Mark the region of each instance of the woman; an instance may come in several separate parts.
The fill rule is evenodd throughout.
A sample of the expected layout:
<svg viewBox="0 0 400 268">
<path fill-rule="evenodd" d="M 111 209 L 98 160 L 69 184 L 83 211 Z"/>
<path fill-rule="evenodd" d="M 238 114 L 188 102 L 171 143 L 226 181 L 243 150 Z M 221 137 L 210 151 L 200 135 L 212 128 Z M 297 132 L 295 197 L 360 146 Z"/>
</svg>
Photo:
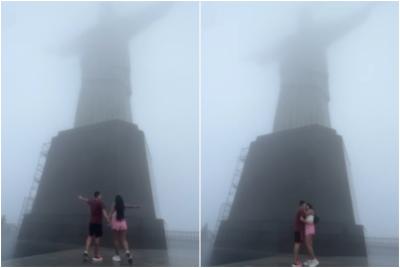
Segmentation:
<svg viewBox="0 0 400 268">
<path fill-rule="evenodd" d="M 121 261 L 119 254 L 119 250 L 121 246 L 124 248 L 129 264 L 132 264 L 132 255 L 130 251 L 126 236 L 128 227 L 127 222 L 125 218 L 125 208 L 139 208 L 139 206 L 129 206 L 124 203 L 122 196 L 117 195 L 113 206 L 109 215 L 111 215 L 111 226 L 113 233 L 115 249 L 116 254 L 112 257 L 113 261 Z"/>
<path fill-rule="evenodd" d="M 305 242 L 310 258 L 311 259 L 306 261 L 305 260 L 304 265 L 309 266 L 316 266 L 320 263 L 319 262 L 315 256 L 313 248 L 313 238 L 315 234 L 315 228 L 314 217 L 315 213 L 311 204 L 310 203 L 306 203 L 305 210 L 305 217 L 301 219 L 305 224 Z"/>
</svg>

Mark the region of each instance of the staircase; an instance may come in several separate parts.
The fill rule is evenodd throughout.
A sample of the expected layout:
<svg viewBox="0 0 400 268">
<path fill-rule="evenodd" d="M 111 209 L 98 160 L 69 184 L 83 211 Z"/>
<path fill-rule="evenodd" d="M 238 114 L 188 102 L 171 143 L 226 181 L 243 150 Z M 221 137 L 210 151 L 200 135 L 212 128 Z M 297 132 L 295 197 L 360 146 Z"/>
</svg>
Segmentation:
<svg viewBox="0 0 400 268">
<path fill-rule="evenodd" d="M 239 156 L 237 160 L 234 172 L 229 190 L 226 200 L 222 204 L 220 208 L 215 231 L 216 230 L 218 231 L 220 225 L 222 221 L 226 220 L 228 218 L 234 199 L 235 195 L 240 179 L 242 172 L 249 148 L 250 147 L 245 147 L 241 149 Z"/>
<path fill-rule="evenodd" d="M 354 214 L 355 219 L 356 223 L 360 223 L 358 208 L 356 194 L 354 186 L 353 174 L 352 173 L 352 168 L 349 155 L 348 154 L 347 147 L 343 145 L 344 151 L 346 166 L 347 173 L 349 184 L 351 195 L 352 202 Z"/>
<path fill-rule="evenodd" d="M 23 203 L 18 221 L 17 226 L 17 232 L 19 232 L 19 228 L 21 227 L 22 222 L 25 215 L 30 213 L 32 209 L 33 204 L 39 185 L 42 175 L 46 161 L 47 155 L 50 145 L 50 143 L 44 143 L 42 146 L 39 157 L 36 167 L 32 183 L 29 191 L 27 197 L 25 197 Z"/>
</svg>

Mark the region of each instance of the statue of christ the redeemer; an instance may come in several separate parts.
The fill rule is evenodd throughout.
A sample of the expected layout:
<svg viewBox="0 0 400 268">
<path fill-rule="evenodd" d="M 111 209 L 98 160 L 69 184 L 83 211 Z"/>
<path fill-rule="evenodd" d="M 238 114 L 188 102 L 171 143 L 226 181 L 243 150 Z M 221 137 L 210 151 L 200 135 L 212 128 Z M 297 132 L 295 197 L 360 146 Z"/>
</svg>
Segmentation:
<svg viewBox="0 0 400 268">
<path fill-rule="evenodd" d="M 298 23 L 298 30 L 290 36 L 285 39 L 280 45 L 274 56 L 278 59 L 280 70 L 280 89 L 279 98 L 274 123 L 274 131 L 285 130 L 315 124 L 330 127 L 330 118 L 328 105 L 329 101 L 328 67 L 327 58 L 327 51 L 330 45 L 350 31 L 365 20 L 369 14 L 371 9 L 371 5 L 367 5 L 354 14 L 346 18 L 342 19 L 336 24 L 327 25 L 313 21 L 311 15 L 303 11 L 300 13 Z"/>
<path fill-rule="evenodd" d="M 118 119 L 130 122 L 132 121 L 130 98 L 131 93 L 130 72 L 130 58 L 129 47 L 132 36 L 162 16 L 169 5 L 158 5 L 147 10 L 135 16 L 118 16 L 109 4 L 105 5 L 103 3 L 98 23 L 84 33 L 76 41 L 73 45 L 72 50 L 80 56 L 81 76 L 81 87 L 75 119 L 75 127 L 101 122 L 114 119 Z"/>
</svg>

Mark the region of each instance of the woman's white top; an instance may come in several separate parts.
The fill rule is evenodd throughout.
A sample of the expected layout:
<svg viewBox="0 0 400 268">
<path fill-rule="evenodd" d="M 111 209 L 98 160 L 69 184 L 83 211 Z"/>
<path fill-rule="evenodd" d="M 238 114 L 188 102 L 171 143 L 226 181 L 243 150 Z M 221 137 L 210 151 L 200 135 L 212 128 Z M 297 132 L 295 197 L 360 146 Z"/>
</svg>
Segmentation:
<svg viewBox="0 0 400 268">
<path fill-rule="evenodd" d="M 305 220 L 307 224 L 308 223 L 310 224 L 314 223 L 314 215 L 308 215 Z"/>
</svg>

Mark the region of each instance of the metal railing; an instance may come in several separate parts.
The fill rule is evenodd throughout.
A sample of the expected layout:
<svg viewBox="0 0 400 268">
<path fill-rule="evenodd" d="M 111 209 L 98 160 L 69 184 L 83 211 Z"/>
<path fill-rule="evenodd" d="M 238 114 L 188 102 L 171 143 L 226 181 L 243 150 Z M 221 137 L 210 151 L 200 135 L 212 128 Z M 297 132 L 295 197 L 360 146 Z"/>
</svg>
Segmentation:
<svg viewBox="0 0 400 268">
<path fill-rule="evenodd" d="M 197 241 L 199 238 L 199 233 L 195 231 L 182 231 L 166 230 L 165 233 L 167 239 L 171 239 L 186 240 L 190 240 Z"/>
</svg>

